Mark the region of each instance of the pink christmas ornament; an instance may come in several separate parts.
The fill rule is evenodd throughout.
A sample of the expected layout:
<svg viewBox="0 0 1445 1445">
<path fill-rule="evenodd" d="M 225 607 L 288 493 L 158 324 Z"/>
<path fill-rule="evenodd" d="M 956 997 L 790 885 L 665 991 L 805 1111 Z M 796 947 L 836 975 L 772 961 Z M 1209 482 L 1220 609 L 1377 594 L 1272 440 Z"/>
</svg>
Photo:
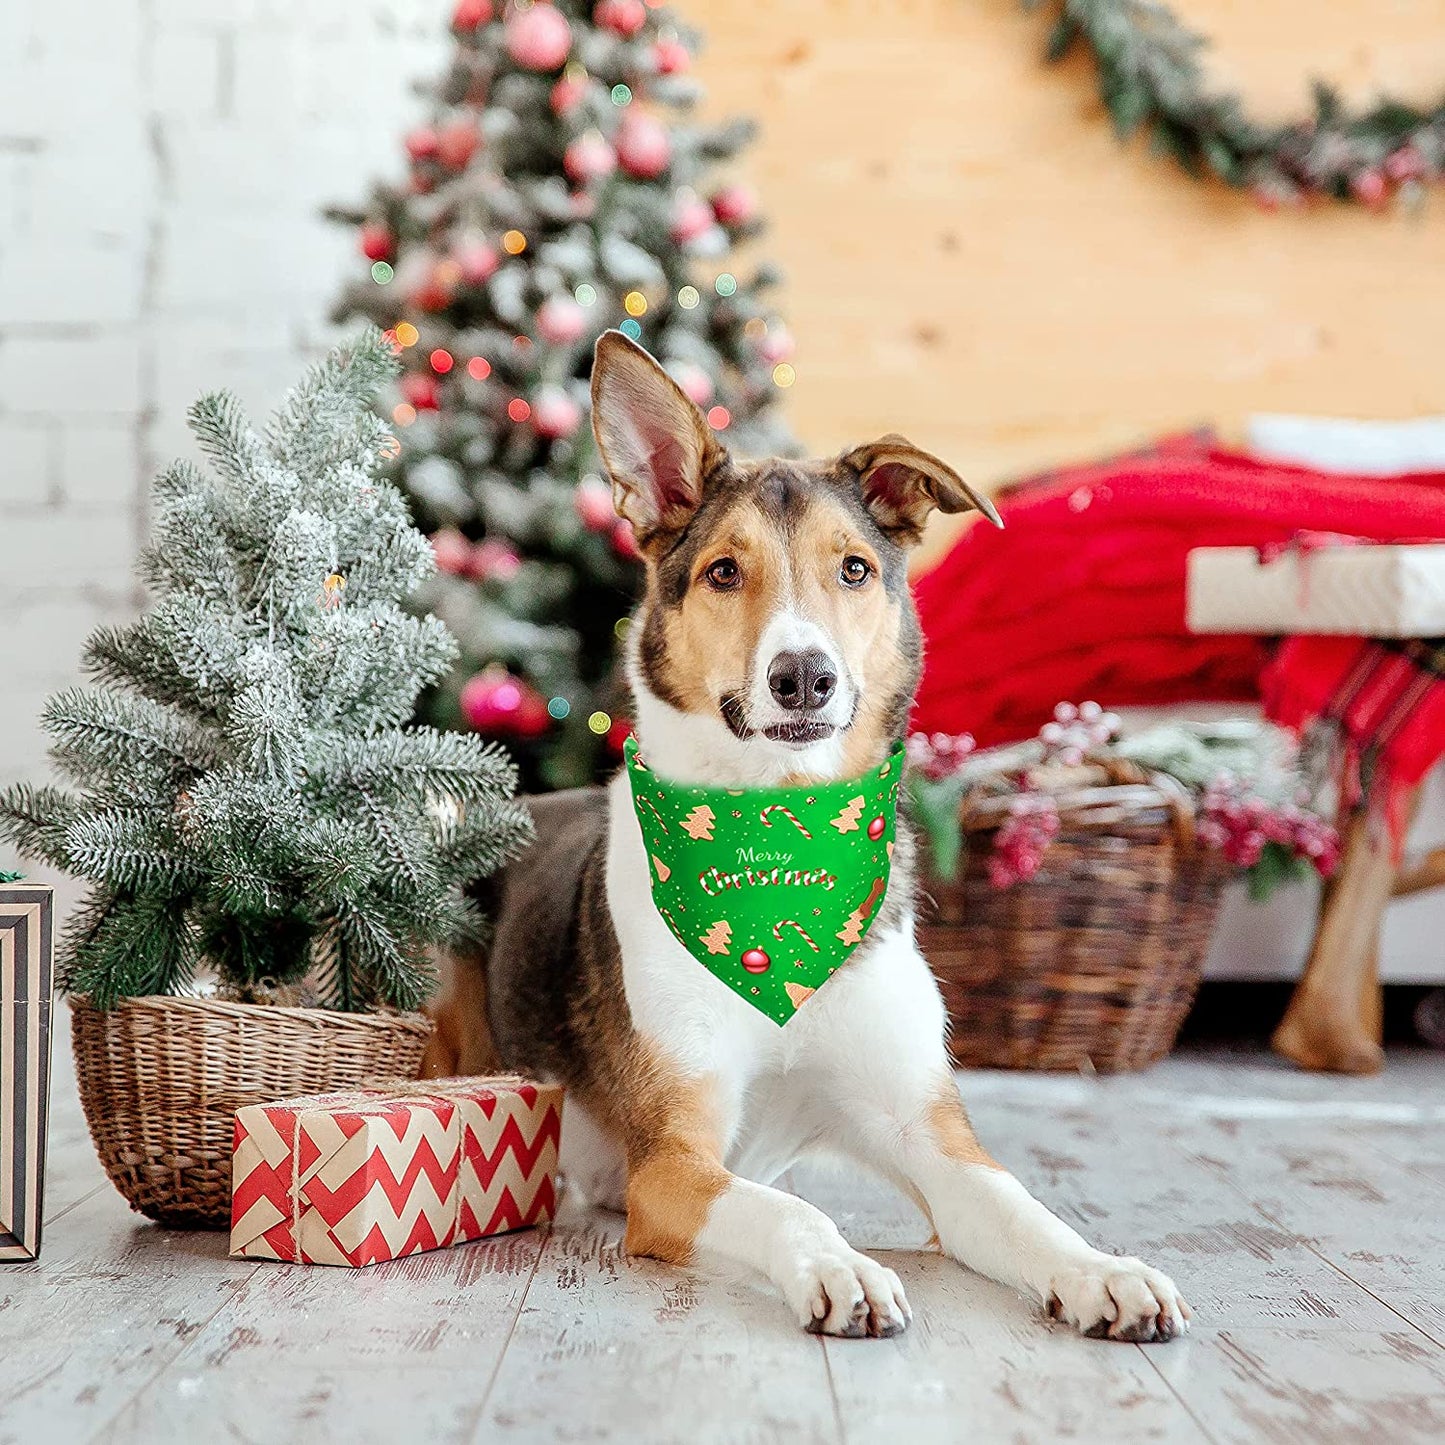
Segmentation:
<svg viewBox="0 0 1445 1445">
<path fill-rule="evenodd" d="M 461 576 L 470 575 L 473 561 L 473 545 L 461 532 L 454 528 L 444 528 L 430 538 L 438 570 L 451 575 Z"/>
<path fill-rule="evenodd" d="M 711 207 L 695 196 L 687 196 L 680 199 L 674 208 L 670 232 L 672 239 L 679 244 L 685 244 L 704 234 L 713 226 L 713 213 Z"/>
<path fill-rule="evenodd" d="M 573 140 L 567 147 L 564 156 L 564 168 L 569 178 L 576 183 L 583 184 L 606 177 L 616 168 L 617 156 L 610 144 L 597 132 L 588 132 Z"/>
<path fill-rule="evenodd" d="M 614 550 L 620 557 L 630 561 L 639 561 L 642 555 L 638 547 L 632 524 L 624 519 L 618 519 L 612 530 L 610 539 Z"/>
<path fill-rule="evenodd" d="M 589 531 L 600 532 L 609 530 L 616 521 L 611 489 L 605 481 L 595 476 L 586 476 L 577 486 L 574 492 L 574 507 L 582 523 Z"/>
<path fill-rule="evenodd" d="M 680 362 L 669 369 L 671 375 L 686 395 L 699 407 L 706 407 L 712 400 L 714 393 L 714 382 L 704 369 L 692 362 Z"/>
<path fill-rule="evenodd" d="M 681 42 L 672 38 L 658 40 L 653 50 L 654 63 L 659 74 L 680 74 L 688 71 L 691 63 L 691 54 Z"/>
<path fill-rule="evenodd" d="M 611 30 L 625 38 L 631 38 L 642 29 L 646 21 L 646 8 L 642 0 L 600 0 L 594 10 L 593 20 L 596 24 Z"/>
<path fill-rule="evenodd" d="M 472 31 L 490 22 L 494 14 L 492 0 L 459 0 L 454 10 L 452 23 L 454 30 L 461 32 Z"/>
<path fill-rule="evenodd" d="M 588 80 L 583 76 L 570 76 L 564 74 L 555 84 L 550 93 L 550 103 L 554 113 L 560 116 L 567 116 L 579 105 L 586 95 L 588 88 Z"/>
<path fill-rule="evenodd" d="M 462 279 L 470 286 L 483 285 L 497 270 L 500 259 L 494 247 L 482 240 L 473 240 L 463 244 L 457 253 L 456 258 Z"/>
<path fill-rule="evenodd" d="M 463 715 L 471 727 L 479 732 L 494 736 L 528 738 L 538 736 L 551 725 L 545 701 L 529 683 L 504 671 L 489 669 L 472 677 L 462 688 L 459 701 Z"/>
<path fill-rule="evenodd" d="M 436 156 L 439 141 L 438 131 L 429 126 L 423 126 L 410 131 L 404 139 L 404 144 L 413 161 L 421 161 Z"/>
<path fill-rule="evenodd" d="M 665 170 L 671 159 L 670 140 L 666 129 L 658 120 L 639 111 L 629 110 L 618 128 L 616 144 L 617 159 L 624 170 L 633 177 L 646 180 L 654 179 Z"/>
<path fill-rule="evenodd" d="M 523 565 L 520 556 L 508 543 L 496 538 L 487 538 L 480 542 L 471 550 L 469 570 L 471 575 L 480 580 L 507 581 L 516 575 Z"/>
<path fill-rule="evenodd" d="M 1406 143 L 1387 156 L 1385 162 L 1385 170 L 1391 181 L 1402 182 L 1423 178 L 1427 173 L 1428 168 L 1424 156 L 1418 148 L 1410 143 Z"/>
<path fill-rule="evenodd" d="M 785 326 L 775 322 L 770 325 L 768 330 L 758 341 L 758 349 L 761 356 L 768 362 L 774 365 L 790 359 L 795 354 L 795 343 L 791 334 Z"/>
<path fill-rule="evenodd" d="M 1388 197 L 1388 185 L 1382 171 L 1371 169 L 1359 173 L 1350 179 L 1350 188 L 1356 198 L 1368 207 L 1376 208 L 1384 204 Z"/>
<path fill-rule="evenodd" d="M 515 63 L 524 68 L 540 72 L 556 70 L 566 61 L 572 46 L 572 35 L 567 19 L 552 4 L 536 3 L 523 10 L 515 10 L 505 23 L 505 41 L 507 52 Z"/>
<path fill-rule="evenodd" d="M 569 296 L 555 295 L 546 300 L 538 310 L 536 317 L 537 330 L 542 339 L 554 345 L 569 345 L 580 339 L 586 333 L 587 321 L 585 309 Z"/>
<path fill-rule="evenodd" d="M 736 226 L 752 221 L 758 212 L 756 193 L 744 186 L 735 184 L 724 187 L 714 194 L 711 201 L 713 212 L 719 222 L 726 226 Z"/>
<path fill-rule="evenodd" d="M 531 420 L 536 431 L 544 437 L 551 439 L 561 439 L 570 437 L 577 431 L 582 419 L 581 407 L 568 392 L 557 386 L 547 386 L 540 389 L 533 398 Z"/>
</svg>

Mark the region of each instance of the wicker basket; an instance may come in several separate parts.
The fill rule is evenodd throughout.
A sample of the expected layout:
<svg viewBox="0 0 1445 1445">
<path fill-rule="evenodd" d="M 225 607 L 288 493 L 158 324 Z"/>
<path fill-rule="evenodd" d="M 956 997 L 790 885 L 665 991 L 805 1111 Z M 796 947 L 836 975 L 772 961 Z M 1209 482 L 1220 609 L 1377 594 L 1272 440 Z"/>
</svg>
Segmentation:
<svg viewBox="0 0 1445 1445">
<path fill-rule="evenodd" d="M 951 1019 L 951 1052 L 958 1065 L 1020 1069 L 1121 1071 L 1146 1067 L 1168 1054 L 1196 993 L 1227 869 L 1214 851 L 1195 847 L 1191 799 L 1175 781 L 1109 758 L 1102 763 L 1109 781 L 1055 793 L 1062 825 L 1034 878 L 1001 890 L 988 883 L 987 860 L 1009 799 L 966 797 L 959 813 L 966 854 L 957 881 L 924 880 L 931 902 L 921 918 L 920 944 L 940 983 Z"/>
<path fill-rule="evenodd" d="M 174 1227 L 228 1227 L 230 1219 L 234 1111 L 241 1106 L 297 1095 L 351 1088 L 373 1078 L 416 1078 L 430 1025 L 418 1015 L 364 1015 L 172 997 L 128 998 L 109 1011 L 96 1010 L 85 998 L 72 998 L 73 1041 L 80 1096 L 94 1143 L 106 1172 L 134 1209 L 154 1220 Z"/>
</svg>

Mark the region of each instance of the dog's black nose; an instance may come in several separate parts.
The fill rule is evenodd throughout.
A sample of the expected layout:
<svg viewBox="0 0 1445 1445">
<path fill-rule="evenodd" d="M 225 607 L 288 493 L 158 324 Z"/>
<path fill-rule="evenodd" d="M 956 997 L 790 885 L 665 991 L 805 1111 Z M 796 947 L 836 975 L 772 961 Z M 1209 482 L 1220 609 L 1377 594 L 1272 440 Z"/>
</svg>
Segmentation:
<svg viewBox="0 0 1445 1445">
<path fill-rule="evenodd" d="M 784 708 L 790 710 L 815 710 L 825 706 L 837 688 L 837 675 L 823 650 L 814 648 L 802 651 L 780 652 L 774 659 L 768 671 L 768 681 L 773 697 Z"/>
</svg>

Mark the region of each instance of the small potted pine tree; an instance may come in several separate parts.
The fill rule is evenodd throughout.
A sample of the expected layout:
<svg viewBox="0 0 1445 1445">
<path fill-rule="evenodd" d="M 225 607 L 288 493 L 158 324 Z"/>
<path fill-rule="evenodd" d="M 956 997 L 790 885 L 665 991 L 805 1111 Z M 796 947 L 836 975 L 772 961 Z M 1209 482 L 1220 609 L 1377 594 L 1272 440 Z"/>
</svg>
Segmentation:
<svg viewBox="0 0 1445 1445">
<path fill-rule="evenodd" d="M 397 489 L 376 474 L 384 452 L 396 445 L 370 404 L 397 365 L 391 344 L 375 329 L 314 367 L 260 435 L 226 394 L 203 397 L 188 418 L 211 469 L 177 462 L 153 484 L 153 535 L 140 563 L 153 603 L 135 623 L 95 632 L 83 660 L 96 685 L 57 692 L 43 711 L 53 759 L 71 788 L 15 786 L 0 796 L 0 830 L 23 852 L 92 883 L 61 945 L 61 983 L 71 994 L 81 1099 L 100 1155 L 117 1187 L 141 1213 L 174 1225 L 228 1222 L 232 1112 L 244 1103 L 351 1086 L 370 1076 L 415 1076 L 427 1027 L 416 1011 L 432 984 L 427 949 L 480 926 L 464 890 L 527 841 L 529 825 L 508 759 L 478 738 L 407 725 L 418 692 L 448 670 L 456 646 L 437 618 L 409 616 L 400 604 L 435 564 Z"/>
</svg>

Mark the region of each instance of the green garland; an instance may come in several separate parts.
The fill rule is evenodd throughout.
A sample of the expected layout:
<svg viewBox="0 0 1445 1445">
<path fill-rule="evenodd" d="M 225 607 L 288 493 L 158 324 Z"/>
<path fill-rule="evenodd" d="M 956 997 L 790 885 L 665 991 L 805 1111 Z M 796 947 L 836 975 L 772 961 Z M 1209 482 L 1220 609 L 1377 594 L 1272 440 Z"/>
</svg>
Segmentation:
<svg viewBox="0 0 1445 1445">
<path fill-rule="evenodd" d="M 1101 97 L 1121 139 L 1146 130 L 1156 151 L 1169 155 L 1193 177 L 1214 176 L 1233 187 L 1246 189 L 1268 210 L 1324 196 L 1381 208 L 1397 195 L 1408 205 L 1423 201 L 1425 184 L 1445 175 L 1445 101 L 1425 111 L 1393 99 L 1382 99 L 1366 110 L 1350 111 L 1331 87 L 1315 81 L 1313 117 L 1273 127 L 1250 120 L 1236 95 L 1205 90 L 1199 54 L 1208 41 L 1183 26 L 1165 6 L 1145 0 L 1054 0 L 1057 17 L 1046 47 L 1049 61 L 1059 61 L 1080 42 L 1088 47 L 1097 65 Z M 1027 9 L 1040 8 L 1044 0 L 1022 0 Z"/>
</svg>

